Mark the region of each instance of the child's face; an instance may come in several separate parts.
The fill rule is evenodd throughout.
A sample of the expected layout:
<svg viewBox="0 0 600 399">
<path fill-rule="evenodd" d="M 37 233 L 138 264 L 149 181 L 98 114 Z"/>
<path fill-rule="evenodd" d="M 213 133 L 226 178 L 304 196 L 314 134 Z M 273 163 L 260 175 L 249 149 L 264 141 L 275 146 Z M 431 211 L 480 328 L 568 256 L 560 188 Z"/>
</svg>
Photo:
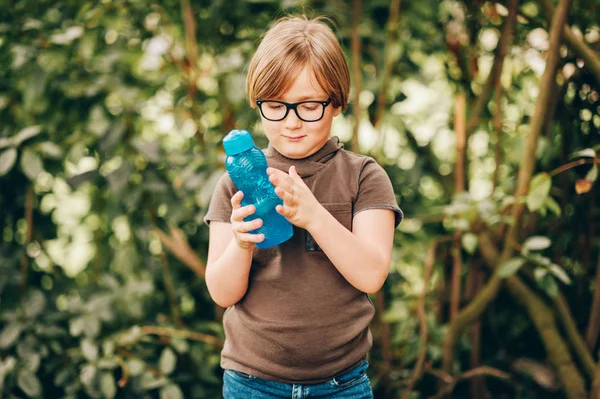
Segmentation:
<svg viewBox="0 0 600 399">
<path fill-rule="evenodd" d="M 307 157 L 315 153 L 326 143 L 329 138 L 333 118 L 339 114 L 340 108 L 335 108 L 330 103 L 326 108 L 322 119 L 315 122 L 306 122 L 301 120 L 291 108 L 284 120 L 278 121 L 270 121 L 261 116 L 262 123 L 266 136 L 273 147 L 281 154 L 289 158 L 298 159 Z M 328 100 L 328 94 L 318 85 L 310 68 L 305 67 L 288 91 L 278 98 L 268 99 L 293 103 L 310 100 L 323 101 Z"/>
</svg>

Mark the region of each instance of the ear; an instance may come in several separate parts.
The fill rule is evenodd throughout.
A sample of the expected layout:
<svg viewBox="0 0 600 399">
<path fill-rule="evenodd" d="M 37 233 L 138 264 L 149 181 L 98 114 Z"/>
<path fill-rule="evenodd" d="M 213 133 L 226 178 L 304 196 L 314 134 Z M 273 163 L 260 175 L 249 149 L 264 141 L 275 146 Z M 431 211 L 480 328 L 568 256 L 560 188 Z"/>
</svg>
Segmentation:
<svg viewBox="0 0 600 399">
<path fill-rule="evenodd" d="M 341 111 L 341 107 L 334 107 L 333 110 L 333 116 L 335 117 L 339 115 Z"/>
</svg>

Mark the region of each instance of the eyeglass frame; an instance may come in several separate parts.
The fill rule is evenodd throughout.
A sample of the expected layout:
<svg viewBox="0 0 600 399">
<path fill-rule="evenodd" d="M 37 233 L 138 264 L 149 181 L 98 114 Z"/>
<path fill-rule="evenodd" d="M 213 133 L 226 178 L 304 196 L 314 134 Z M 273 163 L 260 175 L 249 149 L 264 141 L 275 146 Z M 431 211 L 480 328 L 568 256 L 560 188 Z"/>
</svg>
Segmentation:
<svg viewBox="0 0 600 399">
<path fill-rule="evenodd" d="M 284 120 L 288 116 L 290 109 L 293 109 L 297 117 L 301 120 L 305 122 L 316 122 L 322 119 L 324 115 L 326 108 L 333 100 L 330 98 L 324 101 L 308 100 L 295 103 L 289 103 L 277 100 L 260 100 L 256 99 L 255 101 L 257 105 L 262 116 L 267 120 L 275 122 Z M 323 105 L 322 114 L 318 119 L 310 120 L 303 119 L 299 114 L 297 110 L 297 106 L 306 103 L 318 103 Z M 273 102 L 278 103 L 283 105 L 287 108 L 283 117 L 279 119 L 271 119 L 266 117 L 262 109 L 262 104 L 266 102 Z"/>
</svg>

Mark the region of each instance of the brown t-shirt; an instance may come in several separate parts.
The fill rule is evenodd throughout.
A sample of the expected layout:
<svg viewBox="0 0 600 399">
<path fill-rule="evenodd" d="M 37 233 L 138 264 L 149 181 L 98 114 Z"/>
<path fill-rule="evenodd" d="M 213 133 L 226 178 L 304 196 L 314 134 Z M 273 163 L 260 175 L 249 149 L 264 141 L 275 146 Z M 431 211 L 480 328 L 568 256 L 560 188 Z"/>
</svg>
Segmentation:
<svg viewBox="0 0 600 399">
<path fill-rule="evenodd" d="M 368 296 L 348 283 L 322 251 L 307 231 L 294 226 L 294 233 L 291 239 L 275 247 L 254 250 L 247 293 L 239 302 L 226 310 L 223 320 L 226 338 L 221 355 L 221 368 L 232 369 L 267 379 L 289 383 L 312 383 L 323 382 L 352 368 L 365 358 L 372 345 L 372 337 L 368 326 L 375 312 L 374 307 Z M 391 183 L 384 170 L 373 159 L 344 150 L 337 137 L 332 137 L 317 153 L 298 161 L 281 156 L 271 145 L 265 152 L 269 166 L 288 172 L 290 166 L 295 165 L 299 174 L 320 203 L 348 230 L 352 230 L 353 215 L 368 209 L 391 209 L 395 214 L 397 227 L 403 216 L 396 201 Z M 206 224 L 212 221 L 229 222 L 232 210 L 230 200 L 237 190 L 226 172 L 216 185 L 205 220 Z"/>
</svg>

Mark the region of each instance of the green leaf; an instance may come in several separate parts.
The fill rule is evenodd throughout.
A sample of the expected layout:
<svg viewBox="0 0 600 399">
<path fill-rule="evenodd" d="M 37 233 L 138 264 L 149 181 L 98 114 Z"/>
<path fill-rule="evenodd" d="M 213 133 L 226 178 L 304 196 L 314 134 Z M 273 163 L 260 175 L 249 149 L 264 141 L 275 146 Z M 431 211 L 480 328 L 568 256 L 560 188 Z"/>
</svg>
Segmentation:
<svg viewBox="0 0 600 399">
<path fill-rule="evenodd" d="M 26 176 L 33 182 L 37 179 L 38 175 L 43 171 L 43 164 L 41 159 L 38 154 L 31 150 L 27 149 L 23 151 L 21 159 L 21 167 Z"/>
<path fill-rule="evenodd" d="M 0 138 L 0 149 L 12 146 L 13 141 L 11 138 L 1 137 Z"/>
<path fill-rule="evenodd" d="M 4 360 L 0 359 L 0 394 L 2 391 L 3 381 L 6 376 L 12 372 L 17 364 L 17 361 L 15 357 L 9 356 Z"/>
<path fill-rule="evenodd" d="M 127 365 L 129 370 L 130 375 L 134 377 L 141 376 L 144 371 L 144 362 L 138 359 L 130 359 L 127 361 Z"/>
<path fill-rule="evenodd" d="M 545 202 L 549 194 L 550 190 L 552 186 L 552 181 L 547 173 L 543 172 L 533 177 L 530 185 L 530 189 L 527 198 L 527 205 L 529 210 L 533 212 L 541 208 Z"/>
<path fill-rule="evenodd" d="M 571 280 L 567 273 L 560 266 L 556 264 L 553 263 L 548 266 L 548 270 L 556 277 L 565 284 L 569 285 L 571 284 Z"/>
<path fill-rule="evenodd" d="M 554 298 L 555 298 L 559 291 L 559 287 L 554 278 L 551 274 L 546 274 L 538 281 L 538 285 L 539 285 L 541 289 L 547 293 L 549 297 Z"/>
<path fill-rule="evenodd" d="M 158 140 L 151 142 L 145 142 L 139 139 L 132 140 L 132 144 L 135 149 L 141 153 L 145 155 L 148 161 L 155 163 L 159 162 L 161 158 L 160 153 L 161 146 Z"/>
<path fill-rule="evenodd" d="M 4 327 L 0 333 L 0 349 L 5 349 L 11 347 L 15 343 L 24 328 L 17 322 L 13 322 Z"/>
<path fill-rule="evenodd" d="M 159 362 L 159 369 L 163 374 L 168 375 L 175 369 L 177 358 L 174 352 L 171 348 L 167 347 L 163 351 L 160 357 Z"/>
<path fill-rule="evenodd" d="M 28 294 L 23 303 L 23 307 L 24 311 L 26 317 L 30 318 L 34 318 L 41 314 L 45 310 L 46 306 L 46 298 L 44 294 L 39 290 L 31 290 Z"/>
<path fill-rule="evenodd" d="M 561 217 L 562 213 L 562 209 L 561 209 L 559 204 L 550 196 L 548 196 L 544 205 L 552 212 L 557 216 Z"/>
<path fill-rule="evenodd" d="M 20 360 L 21 360 L 23 368 L 28 370 L 33 373 L 35 373 L 38 371 L 41 361 L 41 355 L 38 353 L 27 353 L 23 355 L 22 355 Z"/>
<path fill-rule="evenodd" d="M 168 385 L 169 382 L 166 377 L 162 376 L 157 377 L 149 371 L 145 371 L 140 378 L 139 383 L 141 389 L 146 390 L 150 390 L 154 389 Z"/>
<path fill-rule="evenodd" d="M 102 393 L 104 398 L 113 399 L 116 395 L 116 386 L 113 374 L 108 372 L 103 372 L 100 377 L 100 389 Z"/>
<path fill-rule="evenodd" d="M 42 154 L 48 158 L 55 159 L 59 159 L 63 156 L 63 152 L 62 148 L 58 145 L 52 142 L 47 141 L 39 144 L 39 150 Z"/>
<path fill-rule="evenodd" d="M 177 385 L 173 384 L 170 384 L 165 386 L 160 389 L 160 399 L 181 399 L 183 398 L 183 394 L 181 390 Z"/>
<path fill-rule="evenodd" d="M 33 126 L 30 126 L 23 129 L 13 138 L 13 145 L 18 147 L 21 144 L 25 141 L 37 135 L 41 132 L 41 127 L 37 125 Z"/>
<path fill-rule="evenodd" d="M 21 370 L 18 375 L 17 379 L 17 383 L 20 389 L 24 392 L 30 397 L 37 397 L 41 395 L 42 389 L 40 382 L 36 375 L 27 370 Z"/>
<path fill-rule="evenodd" d="M 596 157 L 596 153 L 594 149 L 592 148 L 587 148 L 582 150 L 581 150 L 574 153 L 570 155 L 570 158 L 585 157 L 595 158 Z"/>
<path fill-rule="evenodd" d="M 538 251 L 543 250 L 551 246 L 551 240 L 544 236 L 532 236 L 525 241 L 523 245 L 523 251 L 524 255 L 530 251 Z"/>
<path fill-rule="evenodd" d="M 588 172 L 585 179 L 590 182 L 592 182 L 592 183 L 596 181 L 598 176 L 598 168 L 596 164 L 594 164 L 590 170 Z"/>
<path fill-rule="evenodd" d="M 87 387 L 93 387 L 95 379 L 96 379 L 97 369 L 95 365 L 91 364 L 87 364 L 81 369 L 80 378 L 81 382 Z"/>
<path fill-rule="evenodd" d="M 467 233 L 462 236 L 462 245 L 465 250 L 470 254 L 473 255 L 478 245 L 478 239 L 476 235 L 472 233 Z"/>
<path fill-rule="evenodd" d="M 12 168 L 17 158 L 17 150 L 14 148 L 10 148 L 2 153 L 0 156 L 0 176 L 6 175 Z"/>
<path fill-rule="evenodd" d="M 504 263 L 497 269 L 497 273 L 500 278 L 506 278 L 511 276 L 515 274 L 527 261 L 523 258 L 517 257 L 509 260 Z"/>
<path fill-rule="evenodd" d="M 95 361 L 98 357 L 98 346 L 91 341 L 91 340 L 86 338 L 81 341 L 81 346 L 82 352 L 85 358 L 90 362 L 91 362 Z"/>
<path fill-rule="evenodd" d="M 71 336 L 76 337 L 81 335 L 84 329 L 85 325 L 85 321 L 84 317 L 77 317 L 79 318 L 72 319 L 70 320 L 69 325 L 69 331 Z"/>
</svg>

